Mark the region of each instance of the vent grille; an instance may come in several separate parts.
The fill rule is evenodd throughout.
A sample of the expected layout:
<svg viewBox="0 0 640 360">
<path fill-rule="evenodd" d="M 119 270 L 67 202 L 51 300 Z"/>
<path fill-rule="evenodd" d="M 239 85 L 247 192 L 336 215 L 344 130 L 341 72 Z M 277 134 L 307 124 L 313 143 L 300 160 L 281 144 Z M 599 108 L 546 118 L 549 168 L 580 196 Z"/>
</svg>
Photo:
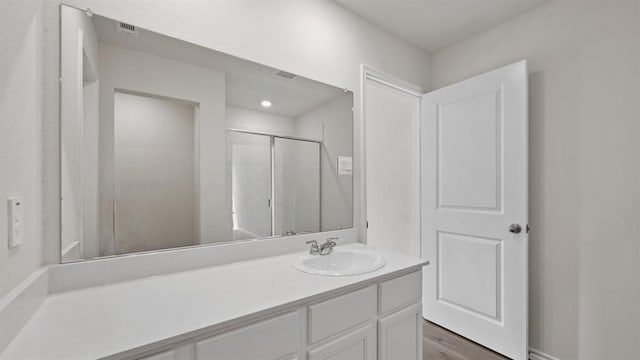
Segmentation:
<svg viewBox="0 0 640 360">
<path fill-rule="evenodd" d="M 137 28 L 133 25 L 127 23 L 121 22 L 116 22 L 116 27 L 119 32 L 126 35 L 135 36 L 139 36 L 139 33 Z"/>
<path fill-rule="evenodd" d="M 274 72 L 274 76 L 275 76 L 289 80 L 292 80 L 296 78 L 297 76 L 295 74 L 280 70 L 278 70 Z"/>
</svg>

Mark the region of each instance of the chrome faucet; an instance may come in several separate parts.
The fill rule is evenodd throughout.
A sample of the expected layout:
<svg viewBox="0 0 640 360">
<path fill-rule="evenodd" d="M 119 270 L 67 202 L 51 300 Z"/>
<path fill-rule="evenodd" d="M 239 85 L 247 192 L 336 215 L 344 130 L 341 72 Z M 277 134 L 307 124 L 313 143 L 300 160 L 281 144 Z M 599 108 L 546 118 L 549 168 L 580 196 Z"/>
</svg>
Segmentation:
<svg viewBox="0 0 640 360">
<path fill-rule="evenodd" d="M 310 255 L 320 255 L 322 256 L 331 254 L 333 252 L 333 248 L 338 244 L 334 241 L 339 239 L 336 237 L 329 237 L 324 244 L 319 246 L 316 240 L 307 241 L 306 244 L 312 244 L 309 252 Z"/>
<path fill-rule="evenodd" d="M 320 254 L 320 250 L 318 244 L 316 240 L 312 240 L 310 241 L 306 241 L 306 244 L 311 244 L 311 249 L 310 247 L 309 254 L 312 255 L 316 255 Z"/>
<path fill-rule="evenodd" d="M 320 250 L 319 251 L 320 255 L 327 255 L 332 253 L 334 248 L 337 244 L 335 240 L 339 240 L 338 239 L 337 237 L 331 237 L 327 239 L 325 243 L 320 246 Z"/>
</svg>

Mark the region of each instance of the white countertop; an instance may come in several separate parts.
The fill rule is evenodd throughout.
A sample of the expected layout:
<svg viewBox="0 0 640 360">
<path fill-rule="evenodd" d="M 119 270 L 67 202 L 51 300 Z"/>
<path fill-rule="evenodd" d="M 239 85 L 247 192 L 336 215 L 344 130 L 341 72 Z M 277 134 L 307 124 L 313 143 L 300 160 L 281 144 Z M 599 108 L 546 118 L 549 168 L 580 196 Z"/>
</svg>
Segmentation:
<svg viewBox="0 0 640 360">
<path fill-rule="evenodd" d="M 303 301 L 334 291 L 372 281 L 388 275 L 424 265 L 426 261 L 384 250 L 374 249 L 388 261 L 385 266 L 374 272 L 353 276 L 329 277 L 306 274 L 295 270 L 291 264 L 301 253 L 291 254 L 239 262 L 196 270 L 89 288 L 50 295 L 5 351 L 0 355 L 0 359 L 94 359 L 123 353 L 151 344 L 160 344 L 202 331 L 213 331 L 235 320 L 257 315 L 268 310 Z M 341 248 L 372 249 L 360 244 L 350 244 Z"/>
</svg>

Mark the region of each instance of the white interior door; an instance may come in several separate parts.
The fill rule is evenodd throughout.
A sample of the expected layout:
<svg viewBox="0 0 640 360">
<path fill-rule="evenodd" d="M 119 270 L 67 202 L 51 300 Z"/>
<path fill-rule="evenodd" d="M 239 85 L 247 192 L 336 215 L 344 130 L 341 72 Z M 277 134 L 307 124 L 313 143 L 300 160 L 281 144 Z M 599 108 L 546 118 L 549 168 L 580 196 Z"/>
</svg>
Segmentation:
<svg viewBox="0 0 640 360">
<path fill-rule="evenodd" d="M 418 195 L 420 191 L 420 159 L 420 92 L 414 92 L 404 87 L 364 74 L 366 170 L 366 216 L 368 224 L 366 236 L 368 245 L 386 248 L 408 255 L 419 256 L 420 225 L 420 200 Z"/>
<path fill-rule="evenodd" d="M 426 94 L 422 100 L 423 121 L 421 133 L 422 145 L 422 255 L 432 263 L 424 269 L 423 315 L 427 319 L 514 359 L 527 359 L 527 279 L 527 76 L 526 61 L 522 61 Z"/>
</svg>

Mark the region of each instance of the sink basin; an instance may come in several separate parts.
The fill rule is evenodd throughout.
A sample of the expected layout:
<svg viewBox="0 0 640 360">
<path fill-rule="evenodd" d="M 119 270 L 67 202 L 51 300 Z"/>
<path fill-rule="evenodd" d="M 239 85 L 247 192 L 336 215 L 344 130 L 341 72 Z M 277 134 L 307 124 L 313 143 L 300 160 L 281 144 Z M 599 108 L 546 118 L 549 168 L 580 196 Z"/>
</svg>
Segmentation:
<svg viewBox="0 0 640 360">
<path fill-rule="evenodd" d="M 386 262 L 382 257 L 372 252 L 353 249 L 335 249 L 331 254 L 322 256 L 318 255 L 304 255 L 294 261 L 293 267 L 300 271 L 311 274 L 327 276 L 342 276 L 362 274 L 374 271 L 384 266 Z"/>
</svg>

